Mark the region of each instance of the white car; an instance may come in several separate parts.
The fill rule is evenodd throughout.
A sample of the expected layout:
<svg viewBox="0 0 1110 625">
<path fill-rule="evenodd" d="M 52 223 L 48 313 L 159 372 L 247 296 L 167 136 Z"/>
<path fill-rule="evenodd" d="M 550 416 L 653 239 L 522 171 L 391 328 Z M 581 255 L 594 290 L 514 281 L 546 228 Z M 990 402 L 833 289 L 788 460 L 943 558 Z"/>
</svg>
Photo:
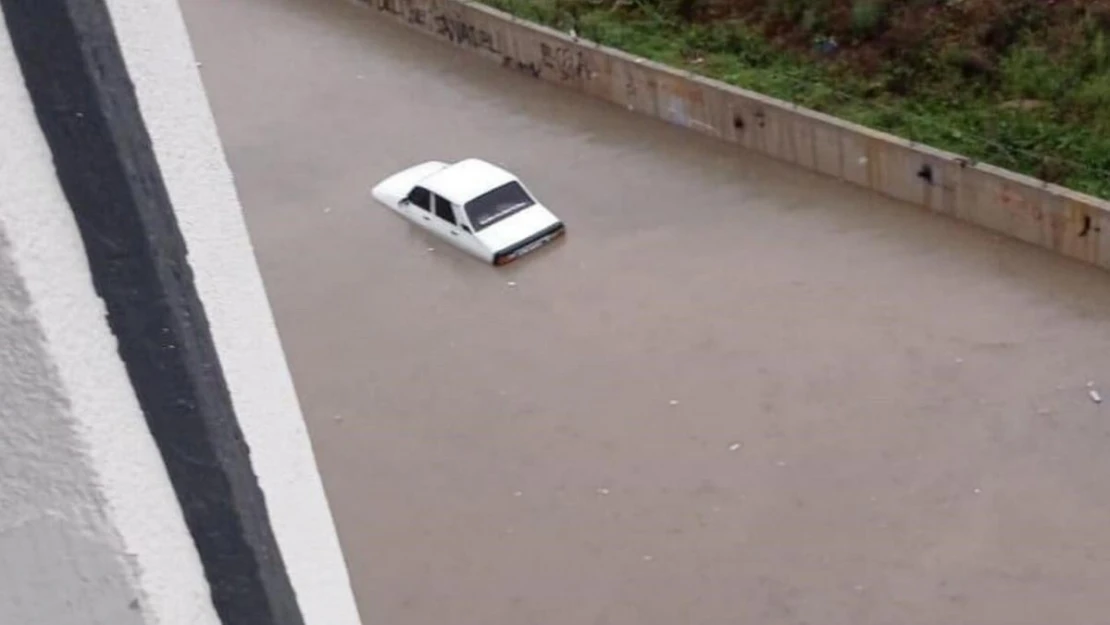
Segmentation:
<svg viewBox="0 0 1110 625">
<path fill-rule="evenodd" d="M 383 180 L 372 189 L 372 195 L 377 201 L 463 250 L 494 265 L 504 265 L 558 238 L 565 233 L 564 224 L 535 198 L 515 176 L 499 167 L 479 159 L 470 158 L 453 163 L 430 161 L 410 167 Z"/>
</svg>

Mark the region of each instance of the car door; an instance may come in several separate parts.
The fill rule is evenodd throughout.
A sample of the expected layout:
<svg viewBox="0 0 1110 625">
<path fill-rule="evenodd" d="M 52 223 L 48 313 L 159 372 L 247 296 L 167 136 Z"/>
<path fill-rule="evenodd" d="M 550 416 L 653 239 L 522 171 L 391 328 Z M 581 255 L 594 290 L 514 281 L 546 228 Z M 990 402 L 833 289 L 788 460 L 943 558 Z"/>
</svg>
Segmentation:
<svg viewBox="0 0 1110 625">
<path fill-rule="evenodd" d="M 462 224 L 457 213 L 459 209 L 444 198 L 436 194 L 432 194 L 433 200 L 433 227 L 441 237 L 467 252 L 485 258 L 484 249 L 472 233 L 469 228 Z"/>
<path fill-rule="evenodd" d="M 401 204 L 400 208 L 403 215 L 418 225 L 429 230 L 433 230 L 432 195 L 425 187 L 417 186 L 411 190 L 409 194 Z"/>
</svg>

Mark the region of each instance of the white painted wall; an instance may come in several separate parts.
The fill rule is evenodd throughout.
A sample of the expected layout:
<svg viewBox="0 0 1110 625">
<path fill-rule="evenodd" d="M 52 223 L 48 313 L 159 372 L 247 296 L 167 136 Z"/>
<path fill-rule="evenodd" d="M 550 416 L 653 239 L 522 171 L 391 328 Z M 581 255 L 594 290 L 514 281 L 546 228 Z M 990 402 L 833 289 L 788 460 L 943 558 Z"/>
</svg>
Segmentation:
<svg viewBox="0 0 1110 625">
<path fill-rule="evenodd" d="M 253 252 L 234 184 L 207 100 L 177 0 L 107 0 L 154 147 L 190 253 L 190 259 L 229 388 L 266 499 L 274 531 L 307 625 L 358 625 L 360 621 L 346 567 L 299 404 Z"/>
<path fill-rule="evenodd" d="M 219 624 L 201 565 L 160 457 L 148 429 L 105 320 L 105 309 L 95 293 L 76 223 L 56 179 L 49 150 L 37 122 L 4 23 L 0 20 L 0 241 L 0 624 L 38 625 Z"/>
<path fill-rule="evenodd" d="M 105 311 L 94 291 L 78 230 L 54 175 L 50 153 L 37 123 L 6 30 L 0 26 L 0 222 L 0 624 L 99 625 L 159 624 L 218 625 L 196 551 L 104 318 Z M 254 256 L 232 179 L 200 79 L 176 0 L 107 0 L 187 245 L 190 259 L 227 380 L 267 503 L 276 536 L 307 625 L 359 625 L 360 621 L 340 547 L 299 406 Z"/>
</svg>

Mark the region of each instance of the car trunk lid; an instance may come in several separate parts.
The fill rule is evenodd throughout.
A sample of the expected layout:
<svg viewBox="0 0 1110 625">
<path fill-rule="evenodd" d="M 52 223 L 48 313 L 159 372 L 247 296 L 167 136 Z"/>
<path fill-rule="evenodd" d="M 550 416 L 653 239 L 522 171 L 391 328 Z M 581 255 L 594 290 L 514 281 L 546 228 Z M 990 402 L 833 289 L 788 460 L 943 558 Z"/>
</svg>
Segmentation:
<svg viewBox="0 0 1110 625">
<path fill-rule="evenodd" d="M 372 190 L 372 196 L 379 202 L 391 208 L 397 209 L 399 203 L 415 185 L 425 178 L 445 168 L 448 164 L 438 161 L 429 161 L 408 168 L 392 175 L 378 183 Z"/>
</svg>

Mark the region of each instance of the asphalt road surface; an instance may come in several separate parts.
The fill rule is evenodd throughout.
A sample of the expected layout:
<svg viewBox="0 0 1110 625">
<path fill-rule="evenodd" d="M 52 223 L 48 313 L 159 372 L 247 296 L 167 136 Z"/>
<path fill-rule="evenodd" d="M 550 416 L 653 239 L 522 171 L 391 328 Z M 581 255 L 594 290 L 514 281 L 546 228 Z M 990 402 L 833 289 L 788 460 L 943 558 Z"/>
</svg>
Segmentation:
<svg viewBox="0 0 1110 625">
<path fill-rule="evenodd" d="M 339 0 L 182 0 L 213 107 L 236 178 L 367 625 L 949 625 L 1085 625 L 1110 619 L 1110 406 L 1089 399 L 1088 381 L 1110 397 L 1110 279 L 1106 274 L 719 144 L 490 65 Z M 472 156 L 493 160 L 518 173 L 570 226 L 567 239 L 501 271 L 446 248 L 371 201 L 368 190 L 381 178 L 416 161 Z"/>
</svg>

